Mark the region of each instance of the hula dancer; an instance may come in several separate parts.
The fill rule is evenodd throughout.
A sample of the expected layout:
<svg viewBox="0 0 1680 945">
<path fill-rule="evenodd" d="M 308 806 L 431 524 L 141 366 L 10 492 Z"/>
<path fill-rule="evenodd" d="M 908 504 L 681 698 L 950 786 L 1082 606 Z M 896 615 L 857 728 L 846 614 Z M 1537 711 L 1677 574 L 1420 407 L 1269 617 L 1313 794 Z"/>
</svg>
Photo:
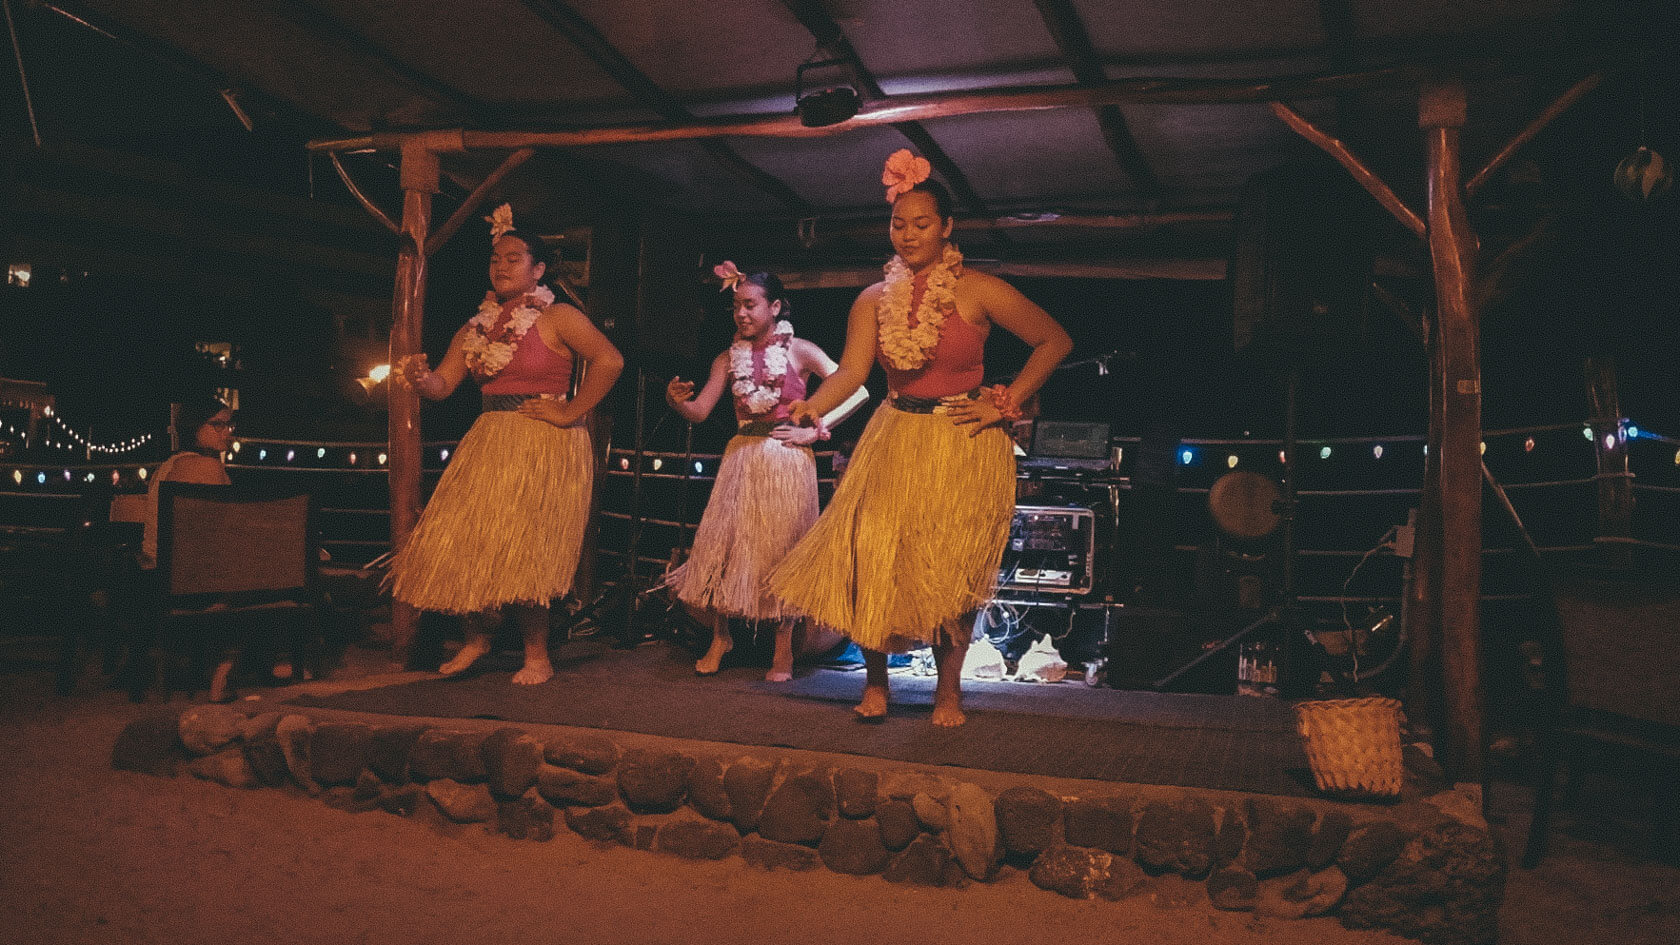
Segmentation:
<svg viewBox="0 0 1680 945">
<path fill-rule="evenodd" d="M 493 247 L 489 270 L 492 286 L 476 316 L 458 330 L 436 372 L 429 369 L 423 353 L 402 360 L 392 374 L 432 401 L 449 397 L 469 372 L 482 386 L 483 412 L 459 444 L 409 540 L 392 561 L 393 596 L 417 608 L 465 616 L 466 644 L 440 670 L 445 676 L 459 674 L 490 650 L 492 623 L 505 606 L 517 622 L 524 638 L 524 664 L 512 679 L 517 684 L 540 684 L 554 675 L 548 652 L 549 602 L 570 592 L 587 521 L 593 473 L 593 452 L 583 420 L 607 393 L 624 366 L 620 353 L 578 308 L 562 303 L 540 282 L 546 270 L 541 239 L 513 229 L 510 209 L 504 204 L 491 216 Z M 589 364 L 575 398 L 566 398 L 576 360 Z"/>
<path fill-rule="evenodd" d="M 694 383 L 673 377 L 665 392 L 670 407 L 692 423 L 709 417 L 727 386 L 731 394 L 739 431 L 727 445 L 709 501 L 696 532 L 689 560 L 666 580 L 682 602 L 704 613 L 714 633 L 709 650 L 695 665 L 696 674 L 713 675 L 733 645 L 728 618 L 778 621 L 769 681 L 791 680 L 794 655 L 793 629 L 799 615 L 765 592 L 763 583 L 770 570 L 809 529 L 818 517 L 817 473 L 811 443 L 827 439 L 827 423 L 839 423 L 868 397 L 861 388 L 817 425 L 799 427 L 788 424 L 789 405 L 805 397 L 809 376 L 829 377 L 838 367 L 816 344 L 796 337 L 785 319 L 789 305 L 781 280 L 771 272 L 740 273 L 731 261 L 713 269 L 733 296 L 734 341 L 714 359 L 708 380 L 696 397 Z"/>
<path fill-rule="evenodd" d="M 961 253 L 949 241 L 953 225 L 950 192 L 929 178 L 929 162 L 902 149 L 889 158 L 883 176 L 892 210 L 890 238 L 897 255 L 885 266 L 885 280 L 864 290 L 851 309 L 841 365 L 807 402 L 793 404 L 789 419 L 807 425 L 845 399 L 864 380 L 874 359 L 887 371 L 890 394 L 871 419 L 832 501 L 809 533 L 770 576 L 771 592 L 813 620 L 842 629 L 865 650 L 867 676 L 862 700 L 855 710 L 866 721 L 885 718 L 888 700 L 887 654 L 931 642 L 937 659 L 938 683 L 932 722 L 943 727 L 963 724 L 959 675 L 972 632 L 972 614 L 992 596 L 1014 506 L 1016 469 L 1007 425 L 1072 349 L 1068 334 L 1046 312 L 999 278 L 963 268 Z M 1009 387 L 982 388 L 984 342 L 996 324 L 1033 348 L 1025 365 Z"/>
</svg>

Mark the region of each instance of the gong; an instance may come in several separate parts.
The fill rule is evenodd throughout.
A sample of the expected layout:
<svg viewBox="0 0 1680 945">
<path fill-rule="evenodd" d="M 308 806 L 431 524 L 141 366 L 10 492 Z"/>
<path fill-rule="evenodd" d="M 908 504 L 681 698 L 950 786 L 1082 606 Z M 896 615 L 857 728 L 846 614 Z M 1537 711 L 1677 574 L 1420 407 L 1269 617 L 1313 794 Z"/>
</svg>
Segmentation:
<svg viewBox="0 0 1680 945">
<path fill-rule="evenodd" d="M 1281 521 L 1277 508 L 1282 499 L 1280 488 L 1276 482 L 1256 472 L 1241 470 L 1227 473 L 1219 478 L 1210 489 L 1208 503 L 1213 520 L 1223 533 L 1235 539 L 1258 539 L 1266 537 L 1276 530 Z"/>
</svg>

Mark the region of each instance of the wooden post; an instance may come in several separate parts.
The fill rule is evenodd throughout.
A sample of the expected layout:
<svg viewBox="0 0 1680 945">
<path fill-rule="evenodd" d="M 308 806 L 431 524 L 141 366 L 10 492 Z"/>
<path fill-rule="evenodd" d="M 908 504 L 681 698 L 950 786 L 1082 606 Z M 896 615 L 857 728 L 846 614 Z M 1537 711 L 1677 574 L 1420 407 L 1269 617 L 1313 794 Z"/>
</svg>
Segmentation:
<svg viewBox="0 0 1680 945">
<path fill-rule="evenodd" d="M 389 344 L 389 364 L 421 351 L 423 307 L 426 284 L 426 246 L 433 196 L 438 190 L 440 172 L 438 154 L 420 143 L 403 147 L 399 178 L 404 194 L 401 222 L 402 239 L 395 271 L 392 326 Z M 421 506 L 421 442 L 419 396 L 412 387 L 392 384 L 388 394 L 388 476 L 391 548 L 401 549 L 415 526 Z M 415 639 L 419 616 L 411 606 L 393 599 L 391 620 L 394 655 L 405 664 Z"/>
<path fill-rule="evenodd" d="M 1460 154 L 1460 131 L 1466 121 L 1466 99 L 1463 81 L 1449 80 L 1424 85 L 1420 95 L 1420 127 L 1424 129 L 1428 167 L 1428 240 L 1436 286 L 1441 394 L 1438 492 L 1441 512 L 1441 658 L 1446 729 L 1444 767 L 1455 783 L 1479 785 L 1483 780 L 1484 729 L 1479 610 L 1481 572 L 1481 400 L 1478 319 L 1471 290 L 1477 243 L 1466 216 Z"/>
<path fill-rule="evenodd" d="M 1596 535 L 1602 562 L 1613 567 L 1624 568 L 1632 564 L 1632 548 L 1625 540 L 1632 537 L 1631 524 L 1634 502 L 1626 439 L 1621 419 L 1614 359 L 1609 357 L 1588 357 L 1584 366 L 1591 416 L 1590 423 L 1597 460 L 1597 489 L 1598 507 Z"/>
<path fill-rule="evenodd" d="M 1406 708 L 1408 719 L 1422 731 L 1427 732 L 1439 755 L 1445 753 L 1441 738 L 1445 730 L 1440 694 L 1441 610 L 1441 558 L 1442 550 L 1440 478 L 1441 436 L 1444 374 L 1438 316 L 1431 313 L 1423 315 L 1423 338 L 1429 356 L 1428 381 L 1428 429 L 1423 480 L 1414 536 L 1414 548 L 1403 618 L 1408 632 L 1409 668 Z"/>
</svg>

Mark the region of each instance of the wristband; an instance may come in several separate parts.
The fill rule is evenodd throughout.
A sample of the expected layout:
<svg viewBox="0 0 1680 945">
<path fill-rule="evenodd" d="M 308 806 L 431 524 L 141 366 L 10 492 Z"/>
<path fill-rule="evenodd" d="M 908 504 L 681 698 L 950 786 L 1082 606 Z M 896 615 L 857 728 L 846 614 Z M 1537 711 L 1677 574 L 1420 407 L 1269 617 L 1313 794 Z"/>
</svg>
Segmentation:
<svg viewBox="0 0 1680 945">
<path fill-rule="evenodd" d="M 1022 412 L 1020 407 L 1014 400 L 1007 387 L 1000 384 L 985 389 L 992 403 L 1000 411 L 1001 418 L 1012 423 L 1022 419 Z"/>
</svg>

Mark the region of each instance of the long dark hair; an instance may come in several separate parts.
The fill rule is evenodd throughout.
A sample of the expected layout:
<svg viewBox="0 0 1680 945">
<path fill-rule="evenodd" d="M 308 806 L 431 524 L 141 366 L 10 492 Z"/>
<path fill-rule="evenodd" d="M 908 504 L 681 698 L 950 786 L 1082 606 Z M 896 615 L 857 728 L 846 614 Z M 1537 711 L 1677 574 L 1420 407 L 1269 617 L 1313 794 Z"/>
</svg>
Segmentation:
<svg viewBox="0 0 1680 945">
<path fill-rule="evenodd" d="M 914 185 L 907 193 L 919 192 L 928 194 L 935 200 L 937 212 L 941 220 L 948 220 L 952 218 L 954 211 L 954 202 L 949 189 L 942 183 L 931 178 Z"/>
<path fill-rule="evenodd" d="M 782 281 L 773 273 L 766 271 L 756 271 L 744 276 L 742 281 L 762 288 L 767 306 L 773 306 L 777 301 L 781 302 L 780 318 L 788 318 L 790 314 L 791 304 Z"/>
<path fill-rule="evenodd" d="M 204 453 L 197 441 L 197 432 L 219 413 L 231 409 L 222 400 L 212 395 L 194 396 L 172 405 L 172 426 L 178 450 Z"/>
</svg>

